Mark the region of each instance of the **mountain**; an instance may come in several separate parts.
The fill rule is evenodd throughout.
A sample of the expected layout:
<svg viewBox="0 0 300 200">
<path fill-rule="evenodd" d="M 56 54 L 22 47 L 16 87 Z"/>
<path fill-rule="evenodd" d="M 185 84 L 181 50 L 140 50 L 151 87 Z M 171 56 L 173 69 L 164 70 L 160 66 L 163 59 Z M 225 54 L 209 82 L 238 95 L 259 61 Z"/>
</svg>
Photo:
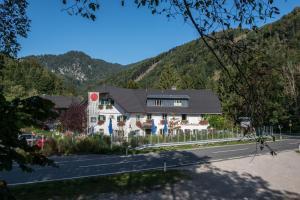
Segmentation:
<svg viewBox="0 0 300 200">
<path fill-rule="evenodd" d="M 130 81 L 134 81 L 142 88 L 150 87 L 158 88 L 160 76 L 166 66 L 171 66 L 176 72 L 181 79 L 180 88 L 207 88 L 211 87 L 211 80 L 219 68 L 216 59 L 203 43 L 201 40 L 195 40 L 185 44 L 174 48 L 155 57 L 144 60 L 130 65 L 124 70 L 112 75 L 105 80 L 100 82 L 118 86 L 126 87 Z M 236 30 L 230 30 L 236 38 L 241 38 L 246 41 L 255 38 L 259 41 L 262 39 L 266 39 L 266 43 L 257 45 L 269 46 L 271 50 L 274 49 L 274 45 L 278 45 L 285 41 L 291 51 L 295 54 L 293 62 L 299 63 L 300 53 L 300 8 L 295 8 L 292 12 L 274 23 L 263 26 L 259 32 L 249 31 L 246 35 L 244 30 L 240 31 Z"/>
<path fill-rule="evenodd" d="M 62 77 L 53 73 L 32 59 L 25 59 L 15 60 L 11 58 L 5 57 L 4 62 L 4 67 L 1 71 L 3 78 L 2 83 L 4 96 L 9 100 L 16 98 L 24 98 L 36 95 L 46 94 L 53 95 L 76 95 L 76 91 L 72 85 L 67 85 L 64 81 Z"/>
<path fill-rule="evenodd" d="M 70 51 L 60 55 L 46 55 L 30 56 L 23 58 L 28 60 L 28 58 L 37 60 L 40 64 L 48 69 L 53 72 L 62 76 L 67 80 L 77 85 L 83 85 L 97 80 L 102 80 L 115 73 L 122 71 L 125 68 L 121 65 L 116 63 L 110 63 L 100 59 L 95 59 L 82 52 L 78 51 Z"/>
</svg>

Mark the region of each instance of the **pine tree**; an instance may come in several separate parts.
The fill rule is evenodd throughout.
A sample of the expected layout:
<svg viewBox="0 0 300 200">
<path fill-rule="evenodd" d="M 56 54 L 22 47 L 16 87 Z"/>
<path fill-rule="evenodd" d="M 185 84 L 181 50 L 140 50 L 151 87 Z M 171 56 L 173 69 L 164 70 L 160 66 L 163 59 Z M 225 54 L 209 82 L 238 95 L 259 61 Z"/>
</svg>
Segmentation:
<svg viewBox="0 0 300 200">
<path fill-rule="evenodd" d="M 181 84 L 181 80 L 176 70 L 170 65 L 166 65 L 163 70 L 160 76 L 158 85 L 160 89 L 170 89 L 174 86 L 180 88 Z"/>
</svg>

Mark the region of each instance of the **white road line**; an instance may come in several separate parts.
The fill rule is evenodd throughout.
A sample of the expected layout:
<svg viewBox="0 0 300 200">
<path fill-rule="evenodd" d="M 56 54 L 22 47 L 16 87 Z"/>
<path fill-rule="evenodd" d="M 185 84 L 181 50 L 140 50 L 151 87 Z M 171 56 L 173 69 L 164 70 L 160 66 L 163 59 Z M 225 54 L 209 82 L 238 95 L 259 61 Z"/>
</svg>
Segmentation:
<svg viewBox="0 0 300 200">
<path fill-rule="evenodd" d="M 143 162 L 147 162 L 147 160 L 143 159 L 145 160 L 130 161 L 124 161 L 116 163 L 110 163 L 98 164 L 88 165 L 82 166 L 78 166 L 81 168 L 95 167 L 99 166 L 114 165 L 123 164 L 132 163 Z"/>
<path fill-rule="evenodd" d="M 288 143 L 291 144 L 300 144 L 300 142 L 295 142 L 293 143 Z"/>
<path fill-rule="evenodd" d="M 163 169 L 165 167 L 161 166 L 163 167 L 157 167 L 147 168 L 135 170 L 127 170 L 116 172 L 110 173 L 106 173 L 90 175 L 81 176 L 77 176 L 66 178 L 61 178 L 44 180 L 34 181 L 22 182 L 18 183 L 8 184 L 9 186 L 13 186 L 29 184 L 47 182 L 60 181 L 76 179 L 93 177 L 102 176 L 115 175 L 125 173 L 135 172 L 139 172 L 153 170 Z M 167 168 L 172 168 L 181 167 L 185 166 L 202 164 L 208 162 L 216 162 L 229 160 L 238 159 L 242 158 L 251 157 L 256 154 L 248 154 L 250 155 L 232 157 L 230 158 L 219 159 L 215 159 L 207 161 L 201 161 L 195 162 L 185 163 L 174 165 L 167 165 Z M 256 156 L 268 154 L 269 153 L 257 153 Z M 292 150 L 284 150 L 282 151 L 279 152 L 285 152 L 294 151 Z"/>
<path fill-rule="evenodd" d="M 216 151 L 211 153 L 215 153 L 213 154 L 221 153 L 228 152 L 241 151 L 249 149 L 250 148 L 244 148 L 240 149 L 236 149 L 230 150 Z"/>
</svg>

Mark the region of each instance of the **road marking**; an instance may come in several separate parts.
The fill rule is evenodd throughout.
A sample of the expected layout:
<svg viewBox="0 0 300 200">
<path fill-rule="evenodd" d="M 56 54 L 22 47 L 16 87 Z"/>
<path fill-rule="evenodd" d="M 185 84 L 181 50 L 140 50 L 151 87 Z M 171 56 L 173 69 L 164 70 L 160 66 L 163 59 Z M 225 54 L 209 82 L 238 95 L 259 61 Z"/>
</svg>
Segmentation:
<svg viewBox="0 0 300 200">
<path fill-rule="evenodd" d="M 144 162 L 148 160 L 143 159 L 145 160 L 130 161 L 124 161 L 116 163 L 111 163 L 97 164 L 89 165 L 81 166 L 78 167 L 82 168 L 95 167 L 99 166 L 114 165 L 122 164 L 133 163 L 141 162 L 145 161 Z"/>
<path fill-rule="evenodd" d="M 102 176 L 115 175 L 124 173 L 139 172 L 153 170 L 157 170 L 165 168 L 162 166 L 160 167 L 156 167 L 148 168 L 133 170 L 125 170 L 117 172 L 110 173 L 106 173 L 90 175 L 81 176 L 77 176 L 66 178 L 48 179 L 33 181 L 23 182 L 8 184 L 10 186 L 14 186 L 21 185 L 38 183 L 47 182 L 60 181 L 76 179 L 93 177 Z M 175 165 L 167 165 L 167 168 L 175 168 L 180 167 L 193 165 L 197 165 L 212 162 L 217 162 L 221 161 L 237 159 L 242 158 L 251 157 L 254 155 L 259 156 L 269 154 L 267 153 L 260 153 L 256 154 L 251 154 L 243 156 L 238 156 L 229 158 L 219 159 L 215 159 L 207 161 L 202 161 L 186 163 L 183 163 Z M 295 151 L 290 149 L 291 150 L 283 150 L 279 152 L 286 152 Z"/>
<path fill-rule="evenodd" d="M 213 154 L 221 153 L 228 152 L 241 151 L 249 149 L 250 148 L 244 148 L 240 149 L 236 149 L 230 150 L 216 151 L 211 153 L 215 153 Z"/>
<path fill-rule="evenodd" d="M 288 143 L 291 144 L 300 144 L 299 142 L 295 142 L 293 143 Z"/>
</svg>

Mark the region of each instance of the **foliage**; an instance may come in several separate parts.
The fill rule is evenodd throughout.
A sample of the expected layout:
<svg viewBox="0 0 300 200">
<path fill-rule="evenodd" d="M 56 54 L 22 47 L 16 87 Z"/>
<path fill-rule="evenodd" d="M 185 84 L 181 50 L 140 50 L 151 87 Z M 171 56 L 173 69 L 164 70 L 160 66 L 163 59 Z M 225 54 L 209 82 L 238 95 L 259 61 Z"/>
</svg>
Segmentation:
<svg viewBox="0 0 300 200">
<path fill-rule="evenodd" d="M 165 66 L 160 76 L 159 80 L 159 84 L 158 84 L 160 89 L 171 89 L 172 87 L 176 87 L 180 86 L 180 78 L 179 76 L 172 66 L 166 65 L 168 66 Z"/>
<path fill-rule="evenodd" d="M 17 40 L 21 37 L 26 38 L 29 30 L 30 24 L 29 26 L 30 21 L 26 15 L 26 11 L 28 4 L 26 0 L 3 0 L 0 4 L 0 22 L 1 20 L 0 27 L 0 53 L 8 55 L 12 57 L 16 56 L 21 47 Z"/>
<path fill-rule="evenodd" d="M 62 127 L 66 130 L 70 130 L 70 131 L 82 133 L 85 132 L 86 128 L 86 120 L 87 122 L 86 115 L 86 105 L 84 104 L 73 104 L 64 112 L 63 112 L 59 118 L 60 123 L 61 121 Z"/>
<path fill-rule="evenodd" d="M 68 155 L 69 154 L 82 154 L 86 153 L 91 154 L 124 154 L 126 150 L 128 144 L 123 143 L 116 145 L 115 144 L 111 145 L 110 138 L 109 136 L 98 135 L 90 136 L 79 136 L 69 135 L 71 136 L 55 137 L 48 137 L 46 141 L 45 145 L 41 153 L 48 156 L 51 155 L 60 154 L 58 155 L 64 154 Z"/>
<path fill-rule="evenodd" d="M 209 115 L 205 117 L 207 118 L 205 119 L 207 119 L 209 123 L 209 127 L 212 128 L 219 130 L 231 128 L 233 127 L 230 122 L 230 121 L 225 118 L 225 116 L 221 115 Z"/>
<path fill-rule="evenodd" d="M 138 89 L 139 87 L 138 83 L 132 80 L 129 80 L 127 84 L 126 88 L 131 89 Z"/>
<path fill-rule="evenodd" d="M 2 83 L 4 95 L 6 99 L 11 100 L 15 98 L 24 98 L 41 94 L 57 95 L 68 94 L 73 94 L 72 89 L 64 84 L 63 79 L 54 74 L 41 66 L 36 61 L 31 59 L 19 60 L 15 60 L 5 57 L 4 62 L 4 68 L 2 69 L 3 79 Z"/>
<path fill-rule="evenodd" d="M 103 80 L 108 76 L 115 74 L 123 70 L 125 67 L 119 64 L 106 62 L 107 61 L 92 58 L 84 53 L 79 51 L 70 51 L 60 55 L 50 55 L 50 54 L 35 56 L 29 56 L 24 58 L 33 60 L 50 71 L 54 73 L 58 76 L 62 77 L 66 85 L 75 87 L 78 90 L 82 91 L 97 81 Z"/>
<path fill-rule="evenodd" d="M 13 101 L 6 101 L 3 95 L 0 92 L 0 111 L 1 115 L 0 120 L 0 150 L 1 154 L 0 159 L 0 170 L 11 170 L 14 162 L 16 162 L 22 170 L 30 171 L 32 169 L 28 166 L 32 164 L 46 165 L 50 165 L 53 163 L 44 156 L 40 155 L 34 147 L 28 146 L 25 140 L 19 140 L 17 135 L 21 134 L 20 129 L 27 126 L 32 125 L 38 125 L 41 120 L 49 119 L 49 116 L 55 116 L 55 113 L 51 112 L 51 108 L 54 107 L 52 103 L 46 100 L 36 97 L 27 98 L 22 100 L 18 99 L 14 99 Z"/>
</svg>

